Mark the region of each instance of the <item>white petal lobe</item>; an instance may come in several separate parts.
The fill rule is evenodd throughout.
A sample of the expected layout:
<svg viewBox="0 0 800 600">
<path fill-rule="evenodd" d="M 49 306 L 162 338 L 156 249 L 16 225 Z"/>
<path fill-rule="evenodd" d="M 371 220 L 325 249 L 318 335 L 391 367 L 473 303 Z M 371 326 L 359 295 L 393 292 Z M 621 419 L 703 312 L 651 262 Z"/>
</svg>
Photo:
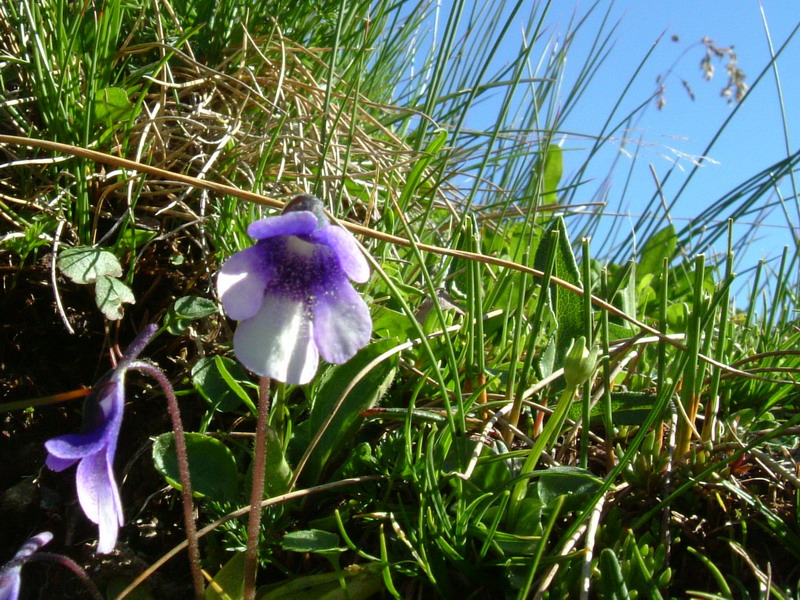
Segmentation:
<svg viewBox="0 0 800 600">
<path fill-rule="evenodd" d="M 231 256 L 221 269 L 217 277 L 217 285 L 219 296 L 226 314 L 232 319 L 239 320 L 250 318 L 257 313 L 261 305 L 264 294 L 264 288 L 266 284 L 266 277 L 261 264 L 262 258 L 262 249 L 256 245 Z"/>
<path fill-rule="evenodd" d="M 311 380 L 316 372 L 318 363 L 318 352 L 313 339 L 313 327 L 304 302 L 290 299 L 273 294 L 269 294 L 264 298 L 262 307 L 254 316 L 239 323 L 234 338 L 234 350 L 239 361 L 249 369 L 257 374 L 291 384 L 304 384 Z"/>
</svg>

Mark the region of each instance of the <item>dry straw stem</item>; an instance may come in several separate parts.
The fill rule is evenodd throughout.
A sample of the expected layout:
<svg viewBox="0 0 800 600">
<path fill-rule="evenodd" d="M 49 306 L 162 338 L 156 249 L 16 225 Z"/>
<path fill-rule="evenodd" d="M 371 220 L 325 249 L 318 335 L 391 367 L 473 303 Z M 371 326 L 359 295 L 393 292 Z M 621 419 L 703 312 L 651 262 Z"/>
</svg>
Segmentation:
<svg viewBox="0 0 800 600">
<path fill-rule="evenodd" d="M 269 37 L 252 38 L 247 31 L 241 46 L 228 48 L 222 61 L 213 68 L 197 61 L 188 42 L 180 49 L 158 42 L 133 45 L 131 33 L 116 54 L 120 60 L 154 61 L 135 103 L 140 116 L 114 135 L 123 155 L 172 173 L 189 173 L 253 190 L 257 181 L 303 184 L 313 181 L 321 198 L 341 194 L 345 206 L 359 206 L 358 218 L 368 222 L 375 213 L 379 190 L 388 189 L 413 168 L 418 154 L 378 117 L 386 114 L 432 122 L 420 112 L 369 100 L 340 77 L 330 83 L 316 74 L 330 71 L 323 58 L 330 49 L 308 49 L 282 36 L 277 27 Z M 203 196 L 199 215 L 183 201 L 189 190 L 174 187 L 175 177 L 159 180 L 149 179 L 138 193 L 140 198 L 167 197 L 170 202 L 157 205 L 158 212 L 193 222 L 203 217 Z M 43 138 L 53 137 L 41 131 L 30 98 L 18 99 L 27 127 L 16 127 L 8 132 Z M 101 207 L 107 196 L 127 185 L 129 204 L 135 187 L 131 181 L 98 186 L 102 198 L 94 204 Z M 69 156 L 8 162 L 2 168 L 65 161 Z M 356 190 L 346 187 L 331 189 L 343 179 L 353 182 Z M 47 210 L 43 202 L 8 199 Z M 111 179 L 113 174 L 95 173 L 91 179 Z M 266 192 L 277 193 L 278 185 Z M 47 190 L 41 197 L 53 195 Z"/>
<path fill-rule="evenodd" d="M 193 187 L 233 196 L 246 201 L 282 209 L 284 203 L 276 199 L 232 186 L 179 173 L 174 173 L 160 168 L 89 149 L 47 140 L 8 135 L 0 135 L 0 144 L 33 147 L 83 158 L 129 170 L 148 174 L 166 180 L 171 180 L 189 185 Z M 544 273 L 537 269 L 491 256 L 416 242 L 397 236 L 377 231 L 365 226 L 349 223 L 339 223 L 352 232 L 400 246 L 407 247 L 416 246 L 419 250 L 488 264 L 523 272 L 543 279 Z M 592 295 L 591 300 L 595 306 L 627 321 L 642 330 L 683 351 L 687 351 L 687 347 L 682 343 L 629 315 L 602 299 Z M 699 354 L 700 359 L 724 371 L 735 375 L 777 383 L 798 385 L 797 382 L 765 378 L 732 367 L 707 356 Z M 551 282 L 581 296 L 585 293 L 582 288 L 557 277 L 551 277 Z"/>
</svg>

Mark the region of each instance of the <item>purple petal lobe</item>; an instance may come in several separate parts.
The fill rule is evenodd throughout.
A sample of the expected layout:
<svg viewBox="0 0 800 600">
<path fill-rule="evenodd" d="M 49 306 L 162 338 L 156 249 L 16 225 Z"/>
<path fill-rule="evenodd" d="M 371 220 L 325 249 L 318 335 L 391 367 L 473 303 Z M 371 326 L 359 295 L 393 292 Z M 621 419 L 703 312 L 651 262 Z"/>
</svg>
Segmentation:
<svg viewBox="0 0 800 600">
<path fill-rule="evenodd" d="M 68 434 L 56 437 L 45 442 L 45 447 L 49 453 L 57 459 L 65 459 L 73 462 L 86 456 L 94 454 L 105 448 L 108 442 L 105 436 L 106 429 L 98 429 L 86 434 Z"/>
<path fill-rule="evenodd" d="M 21 564 L 4 570 L 0 571 L 0 600 L 17 600 L 20 594 L 21 574 Z"/>
<path fill-rule="evenodd" d="M 122 521 L 122 508 L 116 483 L 113 476 L 113 462 L 124 409 L 124 378 L 126 369 L 130 362 L 130 356 L 126 362 L 121 361 L 119 366 L 101 379 L 95 386 L 85 405 L 83 419 L 83 433 L 62 435 L 47 441 L 45 446 L 49 453 L 46 463 L 50 469 L 62 470 L 79 461 L 76 476 L 76 483 L 79 502 L 87 517 L 99 525 L 98 553 L 112 552 L 116 542 L 118 528 Z"/>
<path fill-rule="evenodd" d="M 357 351 L 369 342 L 372 328 L 372 324 L 368 307 L 349 282 L 343 279 L 318 293 L 313 311 L 314 319 L 314 338 L 320 354 L 328 363 L 342 364 L 352 357 Z"/>
<path fill-rule="evenodd" d="M 84 411 L 84 426 L 95 427 L 81 434 L 67 434 L 53 438 L 44 443 L 49 454 L 48 467 L 52 462 L 54 470 L 60 470 L 70 463 L 87 456 L 92 455 L 106 448 L 113 454 L 122 419 L 124 404 L 124 387 L 121 374 L 113 370 L 111 380 L 105 379 L 97 383 Z"/>
<path fill-rule="evenodd" d="M 313 213 L 306 211 L 296 211 L 283 214 L 279 216 L 270 217 L 253 222 L 248 228 L 248 234 L 252 237 L 260 240 L 276 236 L 295 235 L 305 235 L 313 233 L 317 226 L 317 219 Z"/>
<path fill-rule="evenodd" d="M 0 600 L 17 600 L 20 592 L 21 573 L 21 569 L 26 559 L 34 553 L 42 546 L 52 540 L 52 533 L 45 531 L 34 536 L 27 540 L 20 548 L 12 560 L 3 567 L 0 567 Z"/>
<path fill-rule="evenodd" d="M 268 281 L 268 273 L 265 263 L 266 258 L 265 250 L 262 246 L 257 245 L 233 254 L 223 266 L 217 277 L 217 289 L 226 314 L 231 318 L 237 320 L 248 319 L 257 313 L 262 303 L 265 287 Z"/>
<path fill-rule="evenodd" d="M 365 283 L 370 277 L 369 265 L 353 235 L 348 231 L 340 227 L 334 226 L 328 226 L 308 236 L 313 240 L 331 247 L 337 256 L 342 269 L 350 279 L 359 283 Z"/>
<path fill-rule="evenodd" d="M 48 454 L 45 463 L 47 467 L 56 472 L 60 472 L 70 467 L 76 463 L 78 459 L 63 459 L 56 456 L 52 454 Z"/>
<path fill-rule="evenodd" d="M 48 531 L 44 531 L 28 539 L 20 548 L 14 557 L 16 559 L 29 557 L 40 548 L 50 542 L 53 538 L 53 534 Z"/>
<path fill-rule="evenodd" d="M 276 294 L 267 294 L 260 310 L 255 316 L 239 323 L 234 338 L 234 350 L 239 361 L 246 367 L 257 374 L 291 384 L 305 384 L 315 375 L 318 363 L 318 351 L 313 341 L 312 326 L 309 312 L 304 301 Z"/>
<path fill-rule="evenodd" d="M 78 466 L 76 479 L 78 492 L 78 498 L 82 508 L 87 517 L 99 525 L 99 533 L 97 549 L 98 553 L 108 553 L 114 550 L 118 533 L 118 528 L 123 522 L 123 516 L 121 502 L 109 458 L 105 452 L 100 452 L 91 456 L 85 457 Z"/>
</svg>

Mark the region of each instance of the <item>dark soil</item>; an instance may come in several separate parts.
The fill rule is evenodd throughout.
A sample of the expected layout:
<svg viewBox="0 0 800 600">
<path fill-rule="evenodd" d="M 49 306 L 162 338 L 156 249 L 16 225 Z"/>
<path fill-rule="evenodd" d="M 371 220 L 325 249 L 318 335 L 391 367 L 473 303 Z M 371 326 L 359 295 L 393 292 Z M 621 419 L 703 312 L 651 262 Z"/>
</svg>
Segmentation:
<svg viewBox="0 0 800 600">
<path fill-rule="evenodd" d="M 184 538 L 179 494 L 167 486 L 153 467 L 150 452 L 151 438 L 172 429 L 163 395 L 152 392 L 152 381 L 131 373 L 127 390 L 126 409 L 117 452 L 115 470 L 125 510 L 126 525 L 121 529 L 116 552 L 105 556 L 94 553 L 98 529 L 82 513 L 75 492 L 75 467 L 58 474 L 46 468 L 44 442 L 55 436 L 78 431 L 81 421 L 82 400 L 0 413 L 2 427 L 0 434 L 0 522 L 0 565 L 10 558 L 27 538 L 42 531 L 51 531 L 55 538 L 43 550 L 68 556 L 84 567 L 103 593 L 112 579 L 132 579 Z M 138 299 L 147 296 L 149 300 L 130 307 L 124 319 L 108 327 L 95 304 L 91 287 L 59 281 L 65 313 L 76 333 L 69 333 L 56 309 L 48 265 L 40 264 L 22 269 L 7 267 L 0 274 L 0 403 L 35 398 L 88 387 L 112 366 L 110 350 L 113 344 L 123 349 L 141 327 L 162 314 L 175 298 L 188 292 L 179 288 L 180 276 L 160 277 L 158 268 L 147 269 L 145 260 L 133 288 Z M 54 563 L 38 561 L 24 567 L 22 598 L 52 598 L 54 589 L 62 599 L 90 597 L 70 571 Z M 179 554 L 148 580 L 155 598 L 192 598 L 186 554 Z M 167 356 L 178 357 L 192 351 L 190 344 L 182 348 L 180 339 L 165 334 L 147 349 L 146 355 L 167 371 L 181 372 Z M 203 404 L 196 395 L 181 398 L 184 425 L 188 430 L 195 426 Z"/>
</svg>

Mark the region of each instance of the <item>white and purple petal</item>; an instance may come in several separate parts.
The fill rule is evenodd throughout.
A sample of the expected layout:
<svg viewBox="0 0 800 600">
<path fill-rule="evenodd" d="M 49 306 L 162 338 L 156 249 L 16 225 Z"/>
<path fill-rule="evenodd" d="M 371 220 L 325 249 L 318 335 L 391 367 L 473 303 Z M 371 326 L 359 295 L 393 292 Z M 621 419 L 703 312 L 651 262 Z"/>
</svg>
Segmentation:
<svg viewBox="0 0 800 600">
<path fill-rule="evenodd" d="M 226 314 L 234 320 L 243 320 L 254 316 L 260 308 L 263 300 L 265 288 L 270 278 L 266 263 L 267 258 L 264 247 L 258 244 L 232 255 L 225 263 L 217 276 L 217 283 L 218 293 Z"/>
<path fill-rule="evenodd" d="M 350 279 L 359 283 L 364 283 L 369 279 L 370 273 L 369 266 L 354 236 L 348 231 L 342 228 L 330 225 L 314 232 L 308 238 L 332 248 L 338 259 L 340 266 Z"/>
<path fill-rule="evenodd" d="M 260 311 L 251 318 L 240 322 L 234 336 L 234 350 L 239 361 L 246 367 L 257 374 L 291 384 L 305 384 L 314 376 L 318 363 L 318 351 L 313 339 L 313 329 L 308 308 L 305 301 L 295 299 L 285 295 L 274 293 L 267 293 Z"/>
<path fill-rule="evenodd" d="M 0 600 L 18 600 L 21 584 L 21 569 L 23 562 L 16 563 L 12 566 L 0 569 Z"/>
<path fill-rule="evenodd" d="M 113 474 L 113 457 L 107 448 L 102 451 L 84 458 L 78 466 L 76 477 L 79 503 L 88 518 L 99 526 L 98 544 L 97 549 L 98 553 L 108 553 L 114 550 L 118 533 L 118 529 L 123 523 L 123 513 L 118 489 Z"/>
<path fill-rule="evenodd" d="M 240 362 L 254 373 L 292 384 L 305 384 L 315 375 L 320 354 L 328 362 L 342 364 L 369 342 L 372 327 L 369 310 L 348 280 L 365 283 L 370 277 L 369 265 L 358 243 L 348 230 L 329 224 L 320 201 L 311 195 L 301 194 L 288 203 L 282 215 L 256 221 L 248 229 L 249 235 L 259 240 L 254 247 L 234 255 L 223 267 L 217 279 L 218 292 L 227 316 L 240 321 L 234 336 L 234 350 Z"/>
<path fill-rule="evenodd" d="M 325 289 L 318 290 L 313 307 L 314 340 L 322 358 L 331 364 L 342 364 L 351 358 L 357 351 L 368 343 L 371 335 L 372 323 L 368 307 L 349 282 L 342 277 L 337 281 L 329 282 Z"/>
<path fill-rule="evenodd" d="M 312 213 L 308 211 L 296 211 L 283 214 L 279 216 L 270 217 L 255 221 L 248 228 L 248 234 L 255 239 L 261 240 L 278 236 L 301 235 L 307 235 L 313 233 L 317 227 L 318 223 L 316 216 Z"/>
</svg>

